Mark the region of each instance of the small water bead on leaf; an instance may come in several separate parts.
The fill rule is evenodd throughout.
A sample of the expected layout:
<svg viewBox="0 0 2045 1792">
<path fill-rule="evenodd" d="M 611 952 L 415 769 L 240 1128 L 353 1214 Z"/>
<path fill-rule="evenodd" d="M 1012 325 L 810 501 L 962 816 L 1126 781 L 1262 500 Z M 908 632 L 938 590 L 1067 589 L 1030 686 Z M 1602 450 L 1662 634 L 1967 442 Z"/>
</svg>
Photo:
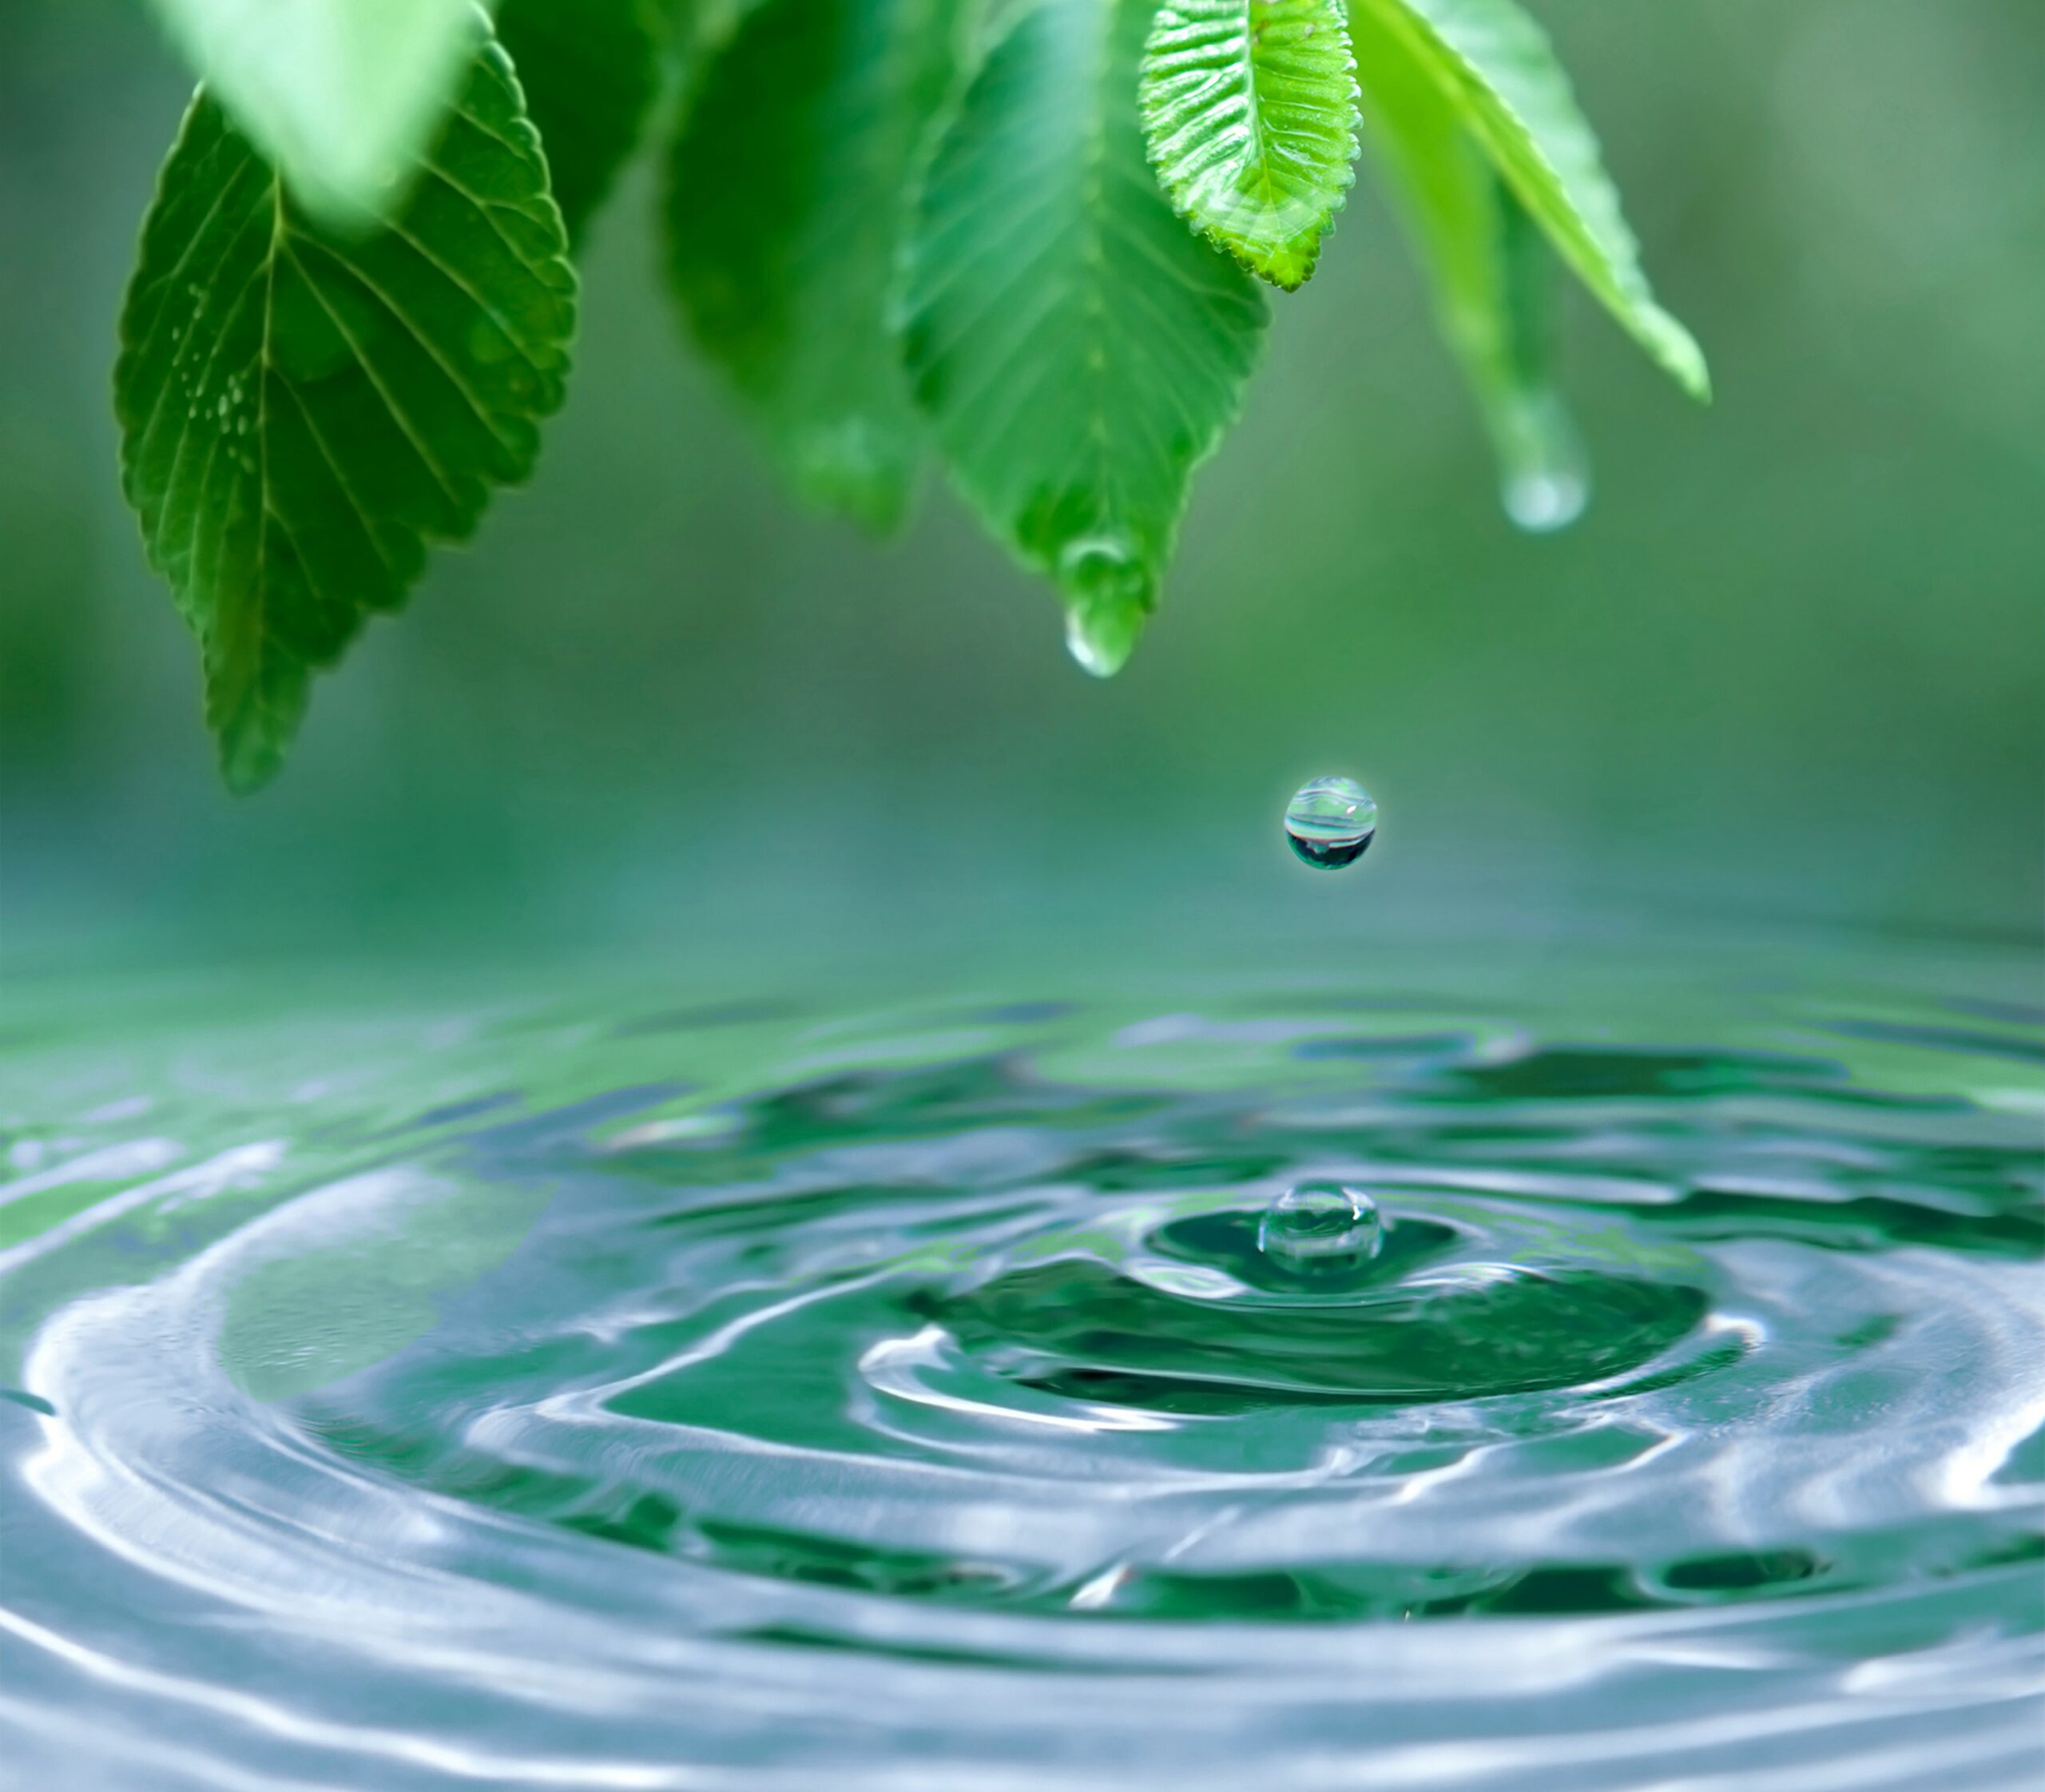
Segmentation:
<svg viewBox="0 0 2045 1792">
<path fill-rule="evenodd" d="M 1372 842 L 1377 823 L 1377 805 L 1364 789 L 1353 780 L 1342 777 L 1324 777 L 1311 781 L 1297 792 L 1288 806 L 1285 819 L 1285 834 L 1296 854 L 1305 863 L 1317 868 L 1340 868 L 1356 861 Z"/>
<path fill-rule="evenodd" d="M 1354 1269 L 1378 1255 L 1383 1240 L 1383 1221 L 1376 1202 L 1367 1193 L 1329 1179 L 1300 1182 L 1273 1201 L 1259 1226 L 1258 1246 L 1267 1258 L 1294 1271 L 1313 1273 Z"/>
</svg>

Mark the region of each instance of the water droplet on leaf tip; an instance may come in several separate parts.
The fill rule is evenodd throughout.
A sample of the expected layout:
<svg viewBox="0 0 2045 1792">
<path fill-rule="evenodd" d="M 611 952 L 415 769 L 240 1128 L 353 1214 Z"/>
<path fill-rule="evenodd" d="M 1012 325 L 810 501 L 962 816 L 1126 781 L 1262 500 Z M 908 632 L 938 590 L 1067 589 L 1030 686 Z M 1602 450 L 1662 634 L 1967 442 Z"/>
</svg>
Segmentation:
<svg viewBox="0 0 2045 1792">
<path fill-rule="evenodd" d="M 1318 869 L 1340 868 L 1357 860 L 1372 842 L 1377 824 L 1377 805 L 1361 785 L 1345 777 L 1332 776 L 1312 779 L 1295 794 L 1285 813 L 1285 830 L 1292 848 L 1304 862 Z"/>
<path fill-rule="evenodd" d="M 1523 532 L 1539 534 L 1556 531 L 1574 522 L 1584 511 L 1589 496 L 1588 480 L 1574 467 L 1561 467 L 1526 470 L 1515 473 L 1501 484 L 1501 500 L 1508 519 Z"/>
<path fill-rule="evenodd" d="M 1322 1272 L 1354 1268 L 1376 1256 L 1382 1243 L 1384 1222 L 1375 1200 L 1366 1192 L 1330 1179 L 1300 1182 L 1273 1200 L 1259 1224 L 1257 1246 L 1268 1259 L 1296 1272 Z"/>
<path fill-rule="evenodd" d="M 1066 594 L 1066 646 L 1074 661 L 1091 675 L 1103 677 L 1113 675 L 1126 662 L 1151 608 L 1149 577 L 1129 539 L 1117 534 L 1075 537 L 1060 550 L 1056 574 Z"/>
<path fill-rule="evenodd" d="M 1113 676 L 1126 661 L 1128 649 L 1126 645 L 1118 652 L 1111 638 L 1090 626 L 1087 618 L 1077 609 L 1066 611 L 1066 641 L 1068 651 L 1078 666 L 1094 677 L 1105 678 Z"/>
</svg>

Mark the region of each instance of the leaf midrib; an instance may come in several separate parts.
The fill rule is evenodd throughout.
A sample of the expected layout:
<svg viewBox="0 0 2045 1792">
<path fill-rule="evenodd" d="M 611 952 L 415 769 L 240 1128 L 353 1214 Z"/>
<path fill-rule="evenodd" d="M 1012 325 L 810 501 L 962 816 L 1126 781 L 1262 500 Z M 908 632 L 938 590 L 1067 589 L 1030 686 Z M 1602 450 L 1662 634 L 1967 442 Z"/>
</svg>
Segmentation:
<svg viewBox="0 0 2045 1792">
<path fill-rule="evenodd" d="M 1261 202 L 1277 221 L 1281 209 L 1277 184 L 1272 171 L 1262 103 L 1258 89 L 1256 53 L 1259 31 L 1255 21 L 1256 0 L 1243 0 L 1243 44 L 1242 62 L 1247 107 L 1255 146 L 1254 153 L 1258 179 L 1262 189 Z"/>
<path fill-rule="evenodd" d="M 264 270 L 264 321 L 258 356 L 256 415 L 258 485 L 261 525 L 257 530 L 257 548 L 252 590 L 256 599 L 255 689 L 257 702 L 263 702 L 264 681 L 260 674 L 269 640 L 269 605 L 266 596 L 270 529 L 272 522 L 288 536 L 288 529 L 272 504 L 270 472 L 270 432 L 268 424 L 270 381 L 274 367 L 272 342 L 276 309 L 275 291 L 277 253 L 286 223 L 281 177 L 273 169 L 270 177 L 272 205 L 271 233 Z"/>
</svg>

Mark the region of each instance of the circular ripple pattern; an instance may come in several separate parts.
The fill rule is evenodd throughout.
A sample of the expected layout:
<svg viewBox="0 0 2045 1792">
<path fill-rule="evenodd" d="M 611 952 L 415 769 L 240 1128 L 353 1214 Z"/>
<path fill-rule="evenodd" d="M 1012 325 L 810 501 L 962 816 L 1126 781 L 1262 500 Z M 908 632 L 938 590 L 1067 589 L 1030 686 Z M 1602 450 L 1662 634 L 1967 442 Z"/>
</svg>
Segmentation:
<svg viewBox="0 0 2045 1792">
<path fill-rule="evenodd" d="M 110 1090 L 57 1053 L 19 1083 L 69 1117 L 15 1130 L 0 1273 L 16 1387 L 0 1413 L 9 1505 L 0 1720 L 39 1782 L 73 1787 L 1037 1787 L 1987 1788 L 2036 1782 L 2044 1451 L 2036 1016 L 1930 998 L 1748 999 L 1736 1015 L 1662 994 L 1650 1016 L 1675 1046 L 1605 1009 L 1524 1019 L 1392 990 L 1269 999 L 1213 990 L 1126 1011 L 1048 1002 L 856 1014 L 605 1006 L 364 1027 L 338 1067 L 334 1040 L 253 1021 Z M 1376 1253 L 1302 1267 L 1257 1246 L 1273 1199 L 1308 1178 L 1368 1191 L 1383 1225 Z"/>
</svg>

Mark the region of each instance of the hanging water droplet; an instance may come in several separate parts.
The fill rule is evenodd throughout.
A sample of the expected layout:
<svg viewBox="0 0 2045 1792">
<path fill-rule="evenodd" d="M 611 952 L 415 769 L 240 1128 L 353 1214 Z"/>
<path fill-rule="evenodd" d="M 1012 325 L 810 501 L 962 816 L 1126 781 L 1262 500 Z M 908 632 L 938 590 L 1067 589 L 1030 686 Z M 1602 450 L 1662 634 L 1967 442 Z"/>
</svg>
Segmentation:
<svg viewBox="0 0 2045 1792">
<path fill-rule="evenodd" d="M 1377 822 L 1377 805 L 1362 785 L 1350 778 L 1336 776 L 1316 778 L 1302 787 L 1289 803 L 1285 818 L 1286 836 L 1297 856 L 1316 868 L 1340 868 L 1361 857 L 1374 837 Z"/>
<path fill-rule="evenodd" d="M 1501 427 L 1499 445 L 1503 471 L 1499 497 L 1507 517 L 1518 528 L 1530 533 L 1547 533 L 1564 528 L 1582 515 L 1590 498 L 1590 463 L 1568 412 L 1551 394 L 1539 394 L 1522 403 Z"/>
<path fill-rule="evenodd" d="M 1149 576 L 1128 539 L 1114 534 L 1077 538 L 1066 545 L 1058 557 L 1057 575 L 1066 596 L 1066 645 L 1074 661 L 1090 674 L 1102 678 L 1114 675 L 1126 661 L 1148 616 L 1152 600 Z"/>
<path fill-rule="evenodd" d="M 1259 1225 L 1258 1246 L 1267 1258 L 1294 1272 L 1319 1273 L 1352 1269 L 1376 1256 L 1383 1238 L 1382 1219 L 1376 1204 L 1367 1193 L 1335 1181 L 1319 1180 L 1300 1182 L 1273 1201 Z"/>
<path fill-rule="evenodd" d="M 1566 527 L 1582 514 L 1588 500 L 1588 483 L 1579 468 L 1567 466 L 1518 469 L 1501 484 L 1501 501 L 1510 520 L 1523 531 L 1538 534 L 1551 532 Z"/>
<path fill-rule="evenodd" d="M 1126 658 L 1126 649 L 1118 654 L 1114 641 L 1104 631 L 1090 626 L 1090 618 L 1078 609 L 1068 610 L 1066 620 L 1066 643 L 1070 656 L 1081 668 L 1094 677 L 1106 678 L 1114 674 Z"/>
</svg>

